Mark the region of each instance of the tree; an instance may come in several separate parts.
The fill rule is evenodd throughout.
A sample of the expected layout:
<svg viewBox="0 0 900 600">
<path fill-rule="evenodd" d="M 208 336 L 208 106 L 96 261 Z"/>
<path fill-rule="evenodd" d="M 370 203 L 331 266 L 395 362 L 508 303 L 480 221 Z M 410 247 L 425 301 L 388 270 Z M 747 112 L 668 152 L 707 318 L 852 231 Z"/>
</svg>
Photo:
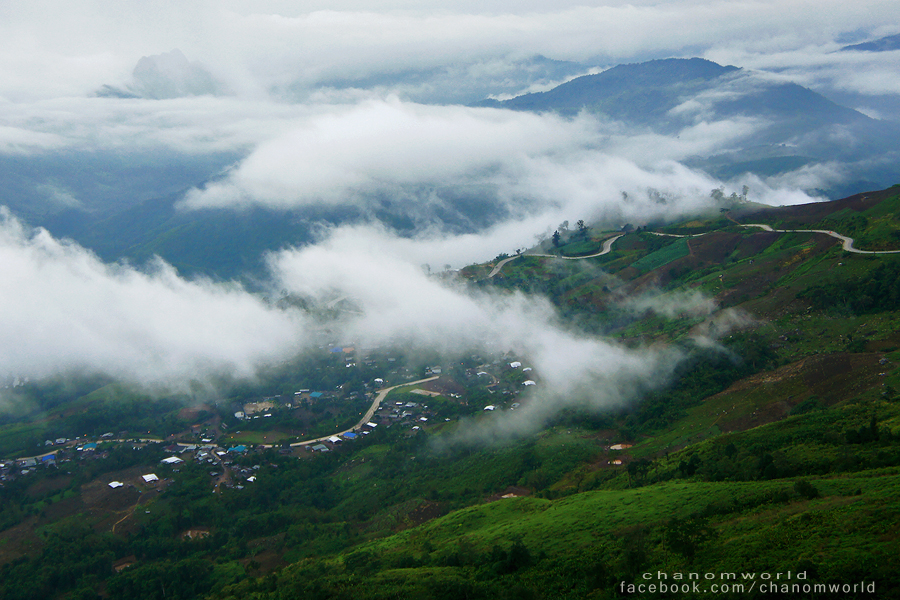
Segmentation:
<svg viewBox="0 0 900 600">
<path fill-rule="evenodd" d="M 629 476 L 629 480 L 633 479 L 643 479 L 649 469 L 652 462 L 645 458 L 643 458 L 636 461 L 633 461 L 628 464 L 627 471 Z"/>
<path fill-rule="evenodd" d="M 561 236 L 559 230 L 555 230 L 552 236 L 552 243 L 554 247 L 559 247 L 560 245 L 560 240 Z"/>
<path fill-rule="evenodd" d="M 705 518 L 694 516 L 687 519 L 673 519 L 669 521 L 664 532 L 665 543 L 669 549 L 691 560 L 702 545 L 715 537 L 715 532 Z"/>
<path fill-rule="evenodd" d="M 794 487 L 794 491 L 800 495 L 810 500 L 819 497 L 819 490 L 812 484 L 805 480 L 802 479 L 795 482 Z"/>
<path fill-rule="evenodd" d="M 588 234 L 589 228 L 585 223 L 583 219 L 577 220 L 576 226 L 578 231 L 578 235 L 583 238 L 586 238 Z"/>
</svg>

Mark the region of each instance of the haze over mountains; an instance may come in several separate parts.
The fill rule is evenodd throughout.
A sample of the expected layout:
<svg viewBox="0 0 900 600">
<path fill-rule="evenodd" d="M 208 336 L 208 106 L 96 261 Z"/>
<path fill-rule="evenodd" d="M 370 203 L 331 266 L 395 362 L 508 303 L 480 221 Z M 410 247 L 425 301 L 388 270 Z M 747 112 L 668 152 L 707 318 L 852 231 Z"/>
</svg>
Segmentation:
<svg viewBox="0 0 900 600">
<path fill-rule="evenodd" d="M 132 82 L 120 89 L 106 84 L 97 91 L 97 95 L 103 97 L 163 99 L 177 98 L 186 96 L 215 95 L 225 92 L 208 71 L 199 63 L 190 63 L 180 50 L 176 49 L 167 53 L 141 58 L 136 65 L 132 74 Z"/>
<path fill-rule="evenodd" d="M 884 52 L 900 50 L 900 34 L 880 38 L 875 40 L 844 46 L 840 51 L 854 51 L 877 52 Z"/>
<path fill-rule="evenodd" d="M 0 176 L 0 203 L 10 208 L 4 248 L 21 268 L 7 315 L 42 296 L 45 310 L 66 314 L 66 302 L 89 276 L 45 288 L 46 264 L 65 270 L 70 260 L 86 261 L 88 272 L 125 290 L 142 282 L 191 295 L 193 276 L 202 275 L 276 293 L 320 281 L 316 296 L 344 294 L 341 282 L 360 278 L 359 244 L 377 264 L 460 266 L 533 245 L 568 220 L 612 227 L 668 220 L 718 207 L 709 197 L 715 188 L 727 196 L 748 187 L 749 200 L 777 205 L 801 203 L 892 184 L 896 174 L 895 125 L 869 103 L 900 97 L 894 51 L 838 50 L 891 35 L 892 2 L 876 0 L 850 7 L 836 1 L 786 14 L 776 5 L 718 5 L 690 2 L 631 5 L 507 5 L 502 2 L 440 7 L 355 3 L 321 6 L 233 1 L 214 6 L 134 5 L 121 14 L 99 4 L 75 7 L 57 1 L 9 7 L 0 26 Z M 76 319 L 89 340 L 155 339 L 134 311 L 108 322 L 101 301 Z M 333 273 L 300 274 L 308 258 L 326 250 Z M 45 335 L 36 346 L 54 347 L 57 333 L 34 326 Z M 12 345 L 23 330 L 6 327 L 0 337 Z M 199 292 L 183 314 L 203 314 Z M 213 345 L 196 344 L 199 365 Z M 304 265 L 288 278 L 283 265 Z M 174 268 L 159 268 L 155 255 Z M 28 321 L 41 323 L 39 310 Z"/>
<path fill-rule="evenodd" d="M 706 0 L 483 0 L 451 3 L 359 0 L 31 1 L 0 6 L 0 594 L 5 600 L 282 597 L 445 598 L 614 597 L 654 573 L 732 573 L 729 585 L 777 568 L 838 586 L 865 580 L 886 597 L 900 589 L 896 551 L 900 456 L 900 296 L 900 103 L 897 0 L 710 2 Z M 184 457 L 173 468 L 162 446 Z"/>
<path fill-rule="evenodd" d="M 550 161 L 557 170 L 569 169 L 574 152 L 593 152 L 596 161 L 616 153 L 651 171 L 671 159 L 707 175 L 709 190 L 723 182 L 747 184 L 760 194 L 768 187 L 793 186 L 817 197 L 834 197 L 887 186 L 899 179 L 900 125 L 870 118 L 799 85 L 735 67 L 697 58 L 658 60 L 617 66 L 600 73 L 578 77 L 547 91 L 476 103 L 481 109 L 435 108 L 393 100 L 354 107 L 334 107 L 334 116 L 311 116 L 301 130 L 259 147 L 244 160 L 238 152 L 164 157 L 132 167 L 127 156 L 77 155 L 77 170 L 63 158 L 38 157 L 33 165 L 17 160 L 8 168 L 18 201 L 26 217 L 41 204 L 25 190 L 48 192 L 35 181 L 45 179 L 82 187 L 80 193 L 56 192 L 44 206 L 45 215 L 34 220 L 60 235 L 72 237 L 110 261 L 125 257 L 141 261 L 157 254 L 183 269 L 231 277 L 259 269 L 263 252 L 312 241 L 320 225 L 376 221 L 405 236 L 433 228 L 451 235 L 474 234 L 499 223 L 545 210 L 548 199 L 537 198 L 533 183 L 522 186 L 519 130 L 531 138 L 530 160 Z M 132 83 L 123 88 L 103 87 L 101 96 L 164 99 L 222 93 L 203 66 L 190 62 L 178 51 L 139 60 Z M 621 221 L 661 217 L 662 213 L 646 204 L 629 214 L 586 208 L 591 219 L 610 216 Z M 621 190 L 604 190 L 612 198 L 622 192 L 641 198 L 641 173 L 621 184 Z M 453 119 L 468 119 L 473 136 L 455 139 Z M 561 149 L 549 126 L 567 128 L 563 158 L 550 157 Z M 485 108 L 535 112 L 535 118 L 498 113 Z M 387 143 L 398 156 L 387 161 L 378 145 Z M 92 159 L 97 162 L 93 179 L 82 172 Z M 76 196 L 92 198 L 91 206 L 75 200 Z M 700 199 L 707 190 L 701 187 L 692 193 Z M 661 190 L 674 199 L 681 191 Z M 325 131 L 339 124 L 346 131 Z M 242 213 L 221 209 L 239 207 Z"/>
<path fill-rule="evenodd" d="M 899 179 L 897 138 L 900 128 L 896 123 L 877 120 L 829 100 L 821 95 L 794 83 L 697 58 L 660 60 L 637 64 L 620 65 L 598 74 L 580 77 L 546 92 L 528 94 L 500 102 L 486 102 L 481 105 L 533 111 L 553 111 L 567 116 L 586 111 L 660 134 L 677 135 L 691 128 L 715 123 L 733 126 L 736 131 L 724 153 L 686 157 L 686 164 L 703 169 L 724 181 L 749 172 L 763 176 L 775 176 L 818 165 L 844 171 L 846 177 L 835 188 L 821 191 L 828 198 L 886 186 Z"/>
</svg>

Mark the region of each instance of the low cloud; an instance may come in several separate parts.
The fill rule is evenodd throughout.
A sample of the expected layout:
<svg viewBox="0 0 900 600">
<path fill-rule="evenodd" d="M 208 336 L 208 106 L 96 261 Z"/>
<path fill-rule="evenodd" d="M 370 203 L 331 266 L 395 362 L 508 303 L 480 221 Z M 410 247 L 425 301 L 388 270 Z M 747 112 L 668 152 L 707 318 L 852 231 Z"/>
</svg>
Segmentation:
<svg viewBox="0 0 900 600">
<path fill-rule="evenodd" d="M 181 204 L 183 208 L 242 208 L 253 205 L 286 210 L 313 204 L 352 205 L 372 210 L 382 209 L 386 196 L 404 215 L 423 215 L 419 230 L 438 224 L 433 215 L 459 196 L 469 196 L 465 215 L 477 229 L 498 224 L 485 214 L 504 214 L 511 225 L 537 233 L 565 219 L 601 220 L 613 225 L 709 209 L 709 192 L 722 183 L 675 161 L 688 157 L 726 151 L 761 124 L 748 119 L 697 123 L 684 129 L 678 137 L 626 131 L 621 125 L 583 114 L 570 121 L 553 115 L 453 106 L 427 106 L 390 99 L 329 108 L 310 116 L 284 134 L 258 145 L 250 155 L 222 178 L 188 192 Z M 756 187 L 770 196 L 771 186 L 762 184 Z M 631 202 L 622 202 L 623 191 Z"/>
<path fill-rule="evenodd" d="M 693 317 L 710 315 L 718 309 L 714 300 L 697 291 L 686 291 L 682 292 L 660 293 L 648 293 L 626 298 L 618 305 L 622 308 L 638 315 L 648 311 L 664 316 L 671 319 L 683 316 Z"/>
<path fill-rule="evenodd" d="M 488 183 L 518 177 L 523 164 L 537 156 L 552 154 L 588 144 L 593 128 L 590 121 L 567 122 L 556 117 L 489 109 L 471 109 L 457 106 L 437 107 L 388 100 L 366 102 L 350 107 L 337 106 L 330 112 L 314 116 L 301 126 L 262 144 L 225 179 L 189 193 L 183 203 L 188 207 L 240 207 L 253 203 L 278 208 L 288 208 L 311 203 L 358 201 L 365 194 L 402 186 L 449 186 L 464 180 Z"/>
<path fill-rule="evenodd" d="M 828 39 L 814 43 L 776 50 L 770 47 L 749 48 L 739 44 L 719 46 L 704 53 L 704 57 L 719 63 L 739 65 L 745 68 L 769 73 L 772 77 L 809 87 L 829 96 L 829 90 L 853 91 L 862 95 L 900 94 L 900 76 L 895 68 L 900 51 L 880 52 L 839 52 L 841 45 Z"/>
<path fill-rule="evenodd" d="M 690 336 L 693 341 L 698 347 L 713 348 L 730 353 L 717 341 L 735 330 L 744 329 L 755 325 L 759 322 L 745 311 L 738 308 L 730 308 L 714 313 L 710 318 L 705 320 L 693 329 Z M 733 356 L 734 360 L 740 360 L 739 356 Z"/>
<path fill-rule="evenodd" d="M 222 376 L 253 379 L 264 367 L 279 364 L 303 350 L 316 348 L 321 328 L 365 348 L 400 346 L 411 354 L 424 353 L 452 357 L 473 351 L 495 356 L 511 352 L 526 358 L 541 380 L 519 412 L 463 430 L 458 441 L 500 439 L 533 431 L 567 407 L 601 412 L 635 401 L 645 392 L 667 384 L 676 365 L 689 353 L 689 348 L 661 345 L 630 347 L 599 336 L 586 335 L 564 322 L 547 299 L 522 293 L 478 290 L 458 280 L 427 277 L 421 261 L 441 253 L 447 241 L 401 239 L 378 227 L 335 228 L 319 244 L 272 253 L 268 258 L 271 288 L 311 300 L 313 308 L 343 297 L 357 308 L 325 322 L 322 315 L 278 309 L 235 284 L 185 279 L 160 260 L 141 270 L 124 264 L 106 265 L 80 246 L 53 238 L 44 230 L 28 230 L 4 212 L 0 233 L 0 258 L 7 292 L 0 301 L 1 376 L 36 379 L 69 374 L 105 374 L 151 390 L 185 390 L 190 382 L 203 382 Z M 694 311 L 716 317 L 715 306 L 699 295 L 637 299 L 634 310 L 653 309 L 663 313 Z M 719 336 L 725 329 L 718 326 L 697 339 Z"/>
<path fill-rule="evenodd" d="M 306 324 L 299 315 L 274 309 L 234 284 L 218 284 L 203 280 L 186 281 L 161 260 L 142 270 L 123 264 L 107 265 L 76 244 L 57 240 L 44 230 L 28 230 L 4 211 L 0 217 L 0 260 L 4 289 L 0 302 L 0 364 L 3 376 L 37 379 L 63 374 L 104 374 L 153 389 L 184 389 L 189 381 L 204 381 L 213 376 L 253 377 L 259 367 L 280 360 L 301 348 Z"/>
<path fill-rule="evenodd" d="M 558 334 L 551 331 L 542 331 L 537 341 L 536 355 L 529 354 L 529 363 L 541 375 L 540 382 L 522 395 L 519 407 L 514 410 L 490 414 L 481 419 L 463 421 L 458 429 L 448 436 L 434 441 L 437 447 L 501 443 L 536 432 L 565 410 L 574 409 L 599 414 L 625 407 L 639 400 L 643 394 L 670 384 L 675 367 L 689 355 L 684 348 L 663 345 L 638 348 L 630 348 L 600 339 L 587 339 Z"/>
<path fill-rule="evenodd" d="M 564 409 L 573 408 L 602 412 L 637 401 L 644 392 L 667 385 L 677 364 L 690 354 L 690 347 L 659 344 L 634 348 L 603 337 L 583 334 L 561 320 L 555 308 L 543 296 L 485 291 L 427 276 L 418 262 L 423 258 L 382 230 L 355 228 L 339 230 L 317 246 L 280 252 L 270 256 L 271 269 L 278 285 L 294 294 L 324 303 L 339 296 L 348 299 L 358 310 L 343 316 L 338 327 L 344 336 L 363 347 L 382 347 L 397 344 L 414 354 L 425 352 L 450 358 L 474 351 L 495 357 L 510 352 L 525 359 L 540 377 L 539 385 L 529 389 L 521 408 L 462 428 L 452 442 L 497 441 L 535 431 Z M 686 311 L 718 320 L 716 305 L 698 293 L 651 296 L 647 294 L 628 305 L 635 310 L 653 310 L 675 317 Z M 698 344 L 710 345 L 712 337 L 726 332 L 722 326 L 695 335 Z"/>
<path fill-rule="evenodd" d="M 283 362 L 301 350 L 315 347 L 318 323 L 311 316 L 275 308 L 235 284 L 185 279 L 160 260 L 143 269 L 121 264 L 107 265 L 76 244 L 54 239 L 45 230 L 28 230 L 5 212 L 0 227 L 0 255 L 6 292 L 0 302 L 3 377 L 35 380 L 66 374 L 103 374 L 152 390 L 185 390 L 190 382 L 204 382 L 219 376 L 253 378 L 262 368 Z M 632 395 L 623 392 L 641 372 L 662 384 L 678 353 L 666 348 L 631 349 L 600 338 L 586 336 L 565 326 L 548 300 L 520 293 L 492 293 L 426 276 L 410 246 L 379 230 L 341 229 L 318 245 L 278 252 L 269 257 L 273 287 L 323 303 L 344 295 L 359 309 L 327 324 L 331 331 L 364 347 L 382 347 L 400 344 L 411 352 L 426 351 L 451 356 L 474 350 L 495 356 L 510 351 L 527 357 L 554 394 L 604 409 Z M 542 413 L 552 414 L 567 404 L 549 400 Z M 593 388 L 601 383 L 602 394 Z"/>
<path fill-rule="evenodd" d="M 28 154 L 33 152 L 59 149 L 66 146 L 66 140 L 61 136 L 47 132 L 38 132 L 24 127 L 6 126 L 0 126 L 0 153 L 7 154 Z"/>
<path fill-rule="evenodd" d="M 198 155 L 219 152 L 246 152 L 309 117 L 314 110 L 307 106 L 281 105 L 250 99 L 206 96 L 158 100 L 93 97 L 75 97 L 44 100 L 30 104 L 14 103 L 0 103 L 0 110 L 6 124 L 0 128 L 0 154 L 45 154 L 49 151 L 110 151 L 144 155 L 146 161 L 152 162 L 152 152 L 162 150 Z"/>
</svg>

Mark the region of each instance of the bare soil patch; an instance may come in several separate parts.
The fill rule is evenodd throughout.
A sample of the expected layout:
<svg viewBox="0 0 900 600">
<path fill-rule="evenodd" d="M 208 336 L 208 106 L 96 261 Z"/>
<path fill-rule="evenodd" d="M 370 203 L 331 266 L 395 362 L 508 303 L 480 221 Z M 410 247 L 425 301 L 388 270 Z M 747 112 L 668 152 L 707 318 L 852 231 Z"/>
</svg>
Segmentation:
<svg viewBox="0 0 900 600">
<path fill-rule="evenodd" d="M 71 482 L 73 478 L 69 475 L 61 475 L 56 477 L 45 479 L 32 485 L 26 490 L 26 494 L 32 498 L 36 498 L 46 494 L 58 491 L 66 488 Z"/>
<path fill-rule="evenodd" d="M 739 222 L 757 222 L 769 219 L 779 219 L 799 223 L 814 223 L 820 221 L 829 215 L 847 208 L 859 212 L 869 209 L 896 192 L 892 189 L 862 193 L 839 200 L 765 209 L 743 213 L 737 215 Z"/>
<path fill-rule="evenodd" d="M 408 517 L 414 526 L 420 525 L 435 518 L 439 517 L 446 513 L 441 504 L 427 501 L 418 506 L 413 511 L 409 513 Z"/>
<path fill-rule="evenodd" d="M 182 408 L 178 414 L 178 418 L 187 421 L 194 421 L 202 411 L 203 412 L 214 414 L 214 410 L 209 406 L 204 404 L 202 405 Z"/>
<path fill-rule="evenodd" d="M 485 500 L 488 502 L 492 502 L 504 499 L 519 497 L 529 496 L 532 494 L 532 490 L 523 487 L 515 486 L 509 486 L 500 492 L 490 496 Z"/>
<path fill-rule="evenodd" d="M 423 383 L 417 387 L 432 392 L 438 393 L 442 395 L 448 395 L 451 393 L 461 394 L 465 392 L 465 388 L 451 378 L 441 376 L 439 379 Z"/>
<path fill-rule="evenodd" d="M 830 405 L 855 396 L 881 384 L 880 372 L 882 368 L 879 362 L 881 355 L 877 353 L 854 354 L 838 353 L 834 354 L 810 356 L 772 371 L 757 374 L 736 382 L 726 390 L 712 397 L 726 396 L 762 387 L 780 387 L 797 390 L 788 397 L 763 404 L 752 413 L 720 421 L 717 426 L 723 431 L 741 431 L 787 417 L 792 408 L 812 396 L 817 396 L 824 405 Z"/>
</svg>

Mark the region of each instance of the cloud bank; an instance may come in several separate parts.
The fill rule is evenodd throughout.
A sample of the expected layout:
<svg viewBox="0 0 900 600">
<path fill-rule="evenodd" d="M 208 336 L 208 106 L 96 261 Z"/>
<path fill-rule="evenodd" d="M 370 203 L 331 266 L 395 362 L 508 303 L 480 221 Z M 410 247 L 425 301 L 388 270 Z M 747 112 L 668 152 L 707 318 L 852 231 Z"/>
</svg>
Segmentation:
<svg viewBox="0 0 900 600">
<path fill-rule="evenodd" d="M 0 159 L 9 173 L 28 158 L 62 157 L 81 167 L 88 156 L 127 157 L 132 165 L 159 166 L 162 155 L 186 158 L 223 155 L 193 177 L 182 207 L 242 209 L 252 205 L 292 211 L 314 204 L 349 204 L 373 215 L 388 203 L 416 222 L 405 238 L 360 224 L 328 230 L 318 244 L 270 255 L 271 286 L 323 300 L 349 295 L 364 311 L 340 324 L 346 336 L 374 345 L 395 341 L 449 352 L 471 347 L 527 353 L 555 393 L 535 404 L 534 423 L 572 399 L 605 407 L 628 401 L 653 373 L 653 383 L 664 382 L 681 354 L 665 348 L 630 349 L 568 331 L 545 301 L 529 296 L 477 294 L 439 284 L 421 274 L 422 263 L 459 266 L 530 245 L 565 220 L 603 221 L 615 226 L 705 209 L 719 181 L 680 163 L 692 157 L 724 152 L 765 124 L 744 118 L 710 122 L 702 100 L 677 109 L 692 122 L 675 137 L 635 131 L 585 115 L 569 121 L 559 117 L 455 106 L 462 88 L 470 99 L 546 85 L 548 74 L 572 74 L 624 62 L 674 56 L 700 56 L 824 88 L 853 88 L 864 94 L 900 94 L 895 54 L 835 53 L 842 43 L 887 33 L 896 11 L 895 0 L 741 3 L 691 0 L 624 2 L 466 2 L 454 4 L 315 0 L 308 2 L 226 0 L 218 2 L 129 1 L 125 3 L 39 1 L 5 3 L 0 10 Z M 84 248 L 25 227 L 5 213 L 0 224 L 0 268 L 5 284 L 0 300 L 0 374 L 37 378 L 67 372 L 100 372 L 153 388 L 227 372 L 245 378 L 309 345 L 311 322 L 299 313 L 275 309 L 236 285 L 185 279 L 161 261 L 145 269 L 103 263 Z M 747 176 L 729 184 L 751 186 L 751 199 L 777 205 L 812 201 L 802 190 L 826 186 L 844 175 L 839 164 L 822 164 L 772 178 Z M 92 207 L 93 196 L 49 176 L 33 186 L 53 207 Z M 189 66 L 163 61 L 134 88 L 136 63 L 178 48 Z M 437 216 L 457 209 L 461 201 L 476 224 L 450 232 Z M 142 93 L 145 98 L 97 97 L 105 85 Z M 100 187 L 114 187 L 117 171 L 96 169 Z M 174 192 L 149 182 L 146 199 Z M 194 86 L 197 72 L 216 85 Z"/>
<path fill-rule="evenodd" d="M 258 203 L 278 208 L 287 208 L 308 203 L 345 201 L 364 192 L 406 185 L 449 185 L 474 178 L 487 182 L 512 175 L 520 161 L 589 143 L 593 131 L 586 121 L 565 122 L 559 118 L 496 110 L 417 105 L 390 99 L 386 101 L 369 101 L 352 107 L 337 107 L 331 112 L 315 116 L 299 127 L 261 144 L 222 182 L 214 183 L 188 194 L 184 202 L 188 207 L 235 206 Z"/>
<path fill-rule="evenodd" d="M 6 291 L 0 298 L 0 363 L 4 379 L 32 379 L 71 374 L 104 374 L 155 391 L 185 391 L 191 382 L 207 382 L 219 376 L 253 379 L 262 368 L 288 360 L 298 352 L 316 348 L 320 322 L 308 314 L 273 307 L 235 284 L 185 279 L 160 260 L 143 271 L 125 264 L 107 265 L 74 243 L 57 240 L 43 230 L 28 230 L 5 212 L 0 227 L 0 262 Z M 683 353 L 668 347 L 629 348 L 599 337 L 586 336 L 565 325 L 547 300 L 521 293 L 489 293 L 427 276 L 417 262 L 422 257 L 384 231 L 339 229 L 319 245 L 273 253 L 269 258 L 272 287 L 325 304 L 337 296 L 347 296 L 360 310 L 326 324 L 330 331 L 363 347 L 388 347 L 397 343 L 412 353 L 427 351 L 450 357 L 475 350 L 492 356 L 512 351 L 527 358 L 540 374 L 545 391 L 535 396 L 528 411 L 533 428 L 566 406 L 580 406 L 603 410 L 631 400 L 644 388 L 664 384 Z M 697 304 L 695 297 L 682 301 Z"/>
<path fill-rule="evenodd" d="M 467 88 L 471 101 L 497 93 L 513 94 L 548 82 L 548 74 L 586 72 L 625 62 L 672 56 L 700 56 L 831 89 L 842 86 L 875 94 L 900 94 L 893 53 L 835 52 L 843 43 L 886 33 L 895 8 L 888 0 L 868 0 L 861 4 L 764 1 L 750 4 L 699 1 L 468 3 L 454 5 L 354 2 L 200 2 L 185 6 L 172 2 L 127 2 L 127 10 L 93 1 L 77 5 L 49 0 L 4 6 L 0 28 L 0 158 L 100 151 L 124 155 L 149 166 L 160 153 L 194 156 L 216 152 L 230 156 L 193 177 L 195 184 L 212 179 L 221 168 L 242 157 L 229 176 L 189 195 L 184 206 L 246 206 L 251 203 L 285 207 L 336 199 L 358 203 L 365 194 L 405 194 L 417 202 L 441 201 L 441 189 L 465 179 L 491 187 L 502 201 L 524 202 L 549 188 L 530 173 L 554 171 L 578 181 L 583 174 L 571 165 L 604 161 L 604 154 L 627 159 L 652 175 L 665 170 L 663 163 L 728 150 L 732 142 L 762 126 L 748 120 L 704 121 L 701 106 L 682 107 L 698 118 L 693 126 L 672 137 L 617 131 L 609 125 L 477 112 L 445 104 L 459 100 L 452 90 Z M 155 99 L 94 97 L 105 85 L 132 90 L 135 64 L 158 64 Z M 90 210 L 94 193 L 69 186 L 65 193 Z M 410 100 L 425 98 L 435 105 L 427 108 Z M 174 48 L 184 60 L 173 64 Z M 158 197 L 174 192 L 160 186 Z M 36 189 L 35 197 L 55 198 Z M 808 187 L 828 188 L 827 180 Z M 222 83 L 206 87 L 200 79 Z"/>
<path fill-rule="evenodd" d="M 161 260 L 144 272 L 127 265 L 107 265 L 76 244 L 57 240 L 44 230 L 29 231 L 4 211 L 0 217 L 0 269 L 4 290 L 0 298 L 0 376 L 37 379 L 62 374 L 105 374 L 145 387 L 183 389 L 188 382 L 225 374 L 251 378 L 261 366 L 276 362 L 299 349 L 304 342 L 306 325 L 299 315 L 277 310 L 235 285 L 185 280 Z"/>
<path fill-rule="evenodd" d="M 628 131 L 620 124 L 584 114 L 573 119 L 500 109 L 421 105 L 394 98 L 320 108 L 316 113 L 294 121 L 294 127 L 260 144 L 223 177 L 188 192 L 180 205 L 185 209 L 212 208 L 240 209 L 255 205 L 278 210 L 296 209 L 311 205 L 351 205 L 376 213 L 387 205 L 416 222 L 417 232 L 431 236 L 447 228 L 446 211 L 457 211 L 487 238 L 511 229 L 538 234 L 564 220 L 598 220 L 609 226 L 678 216 L 693 211 L 711 210 L 710 191 L 722 185 L 719 181 L 676 162 L 680 159 L 723 151 L 761 125 L 747 119 L 709 123 L 702 120 L 682 130 L 678 137 Z M 776 205 L 814 201 L 807 195 L 757 177 L 746 177 L 735 185 L 749 184 L 755 200 Z M 515 247 L 528 247 L 535 241 L 520 235 Z M 470 261 L 482 260 L 491 254 L 469 257 Z M 817 172 L 810 170 L 805 181 L 811 182 Z M 464 208 L 455 206 L 464 198 Z"/>
<path fill-rule="evenodd" d="M 850 5 L 836 0 L 738 3 L 692 0 L 627 2 L 505 2 L 457 4 L 344 2 L 200 2 L 189 5 L 172 2 L 129 2 L 115 8 L 95 0 L 77 4 L 49 0 L 5 5 L 1 28 L 0 95 L 13 98 L 77 94 L 126 79 L 138 58 L 179 48 L 191 59 L 199 61 L 238 94 L 258 94 L 299 87 L 315 88 L 324 82 L 466 64 L 490 65 L 512 57 L 542 55 L 558 60 L 603 62 L 694 54 L 747 55 L 780 52 L 783 62 L 799 63 L 799 58 L 785 58 L 821 50 L 852 31 L 871 35 L 897 33 L 884 24 L 894 22 L 895 6 L 890 0 L 868 0 Z"/>
</svg>

